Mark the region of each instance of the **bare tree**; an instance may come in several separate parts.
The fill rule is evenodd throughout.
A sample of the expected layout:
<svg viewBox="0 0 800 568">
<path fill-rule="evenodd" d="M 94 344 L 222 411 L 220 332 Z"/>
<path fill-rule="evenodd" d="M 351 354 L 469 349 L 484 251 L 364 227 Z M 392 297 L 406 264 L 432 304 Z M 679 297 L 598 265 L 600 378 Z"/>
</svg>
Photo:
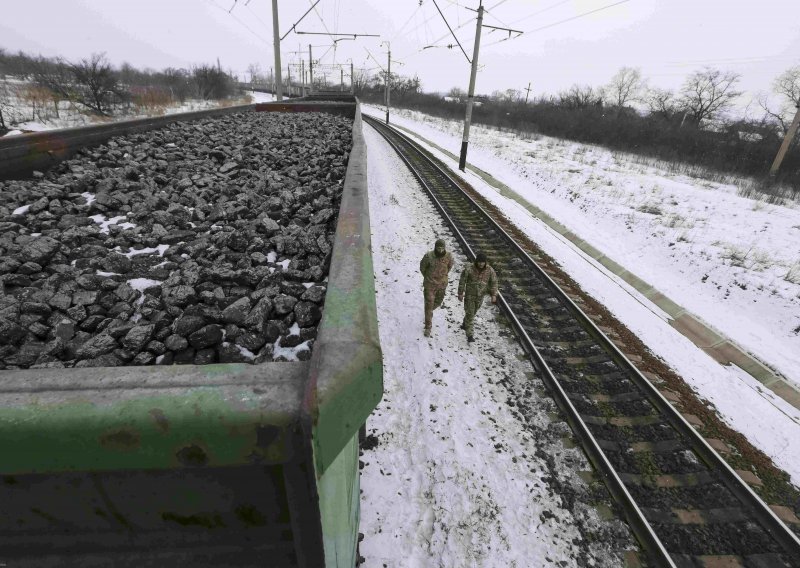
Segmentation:
<svg viewBox="0 0 800 568">
<path fill-rule="evenodd" d="M 354 89 L 355 94 L 358 95 L 362 94 L 364 90 L 367 86 L 369 82 L 369 78 L 367 73 L 363 68 L 359 70 L 354 68 L 353 73 L 352 82 Z"/>
<path fill-rule="evenodd" d="M 728 109 L 743 92 L 734 89 L 740 78 L 739 74 L 729 71 L 725 72 L 707 67 L 701 71 L 696 71 L 687 78 L 681 90 L 681 105 L 688 111 L 688 116 L 694 124 L 698 125 L 705 120 L 712 120 L 720 113 Z"/>
<path fill-rule="evenodd" d="M 573 85 L 569 90 L 559 93 L 558 98 L 560 105 L 570 108 L 586 108 L 592 106 L 601 106 L 603 102 L 601 94 L 592 87 L 588 85 L 583 86 L 579 85 Z"/>
<path fill-rule="evenodd" d="M 9 113 L 13 108 L 10 90 L 6 82 L 4 81 L 0 81 L 0 135 L 5 134 L 9 127 L 6 121 L 10 119 Z"/>
<path fill-rule="evenodd" d="M 496 90 L 491 94 L 491 98 L 499 102 L 508 102 L 513 103 L 520 102 L 522 99 L 521 91 L 517 89 L 510 88 L 503 91 Z"/>
<path fill-rule="evenodd" d="M 191 93 L 192 87 L 191 81 L 188 73 L 185 69 L 165 68 L 161 75 L 164 86 L 169 89 L 171 96 L 178 99 L 180 103 L 184 103 Z"/>
<path fill-rule="evenodd" d="M 48 59 L 40 57 L 33 61 L 32 68 L 32 74 L 34 82 L 39 86 L 48 89 L 57 96 L 63 99 L 74 100 L 73 78 L 68 64 L 62 58 Z"/>
<path fill-rule="evenodd" d="M 410 77 L 397 76 L 393 81 L 392 86 L 393 92 L 397 93 L 398 100 L 404 100 L 407 95 L 420 93 L 421 87 L 421 82 L 418 76 Z"/>
<path fill-rule="evenodd" d="M 257 63 L 252 63 L 248 66 L 247 71 L 250 75 L 250 83 L 254 84 L 261 79 L 262 70 L 261 69 L 260 64 L 256 62 Z"/>
<path fill-rule="evenodd" d="M 192 68 L 192 76 L 200 97 L 205 100 L 214 99 L 222 99 L 231 95 L 234 90 L 233 83 L 228 75 L 212 65 L 203 65 Z"/>
<path fill-rule="evenodd" d="M 784 97 L 795 107 L 800 107 L 800 64 L 788 69 L 774 80 L 773 87 L 774 91 L 778 94 Z"/>
<path fill-rule="evenodd" d="M 82 104 L 88 108 L 100 114 L 107 115 L 111 114 L 112 102 L 122 94 L 117 82 L 116 75 L 104 53 L 95 53 L 89 58 L 83 59 L 76 63 L 70 64 L 70 69 L 74 78 L 76 99 Z"/>
<path fill-rule="evenodd" d="M 678 112 L 678 103 L 674 92 L 670 90 L 657 88 L 652 88 L 647 91 L 645 98 L 645 102 L 648 107 L 650 113 L 665 118 L 670 118 Z"/>
<path fill-rule="evenodd" d="M 646 81 L 642 78 L 641 71 L 637 68 L 623 67 L 611 78 L 610 82 L 602 89 L 608 104 L 618 107 L 623 107 L 630 103 L 641 100 L 643 94 L 646 89 Z"/>
<path fill-rule="evenodd" d="M 462 89 L 458 87 L 452 87 L 448 92 L 447 96 L 460 102 L 466 96 L 466 92 Z"/>
<path fill-rule="evenodd" d="M 774 124 L 778 124 L 784 134 L 787 133 L 796 110 L 800 105 L 800 66 L 795 66 L 788 69 L 776 78 L 773 83 L 773 92 L 779 96 L 779 102 L 774 102 L 767 93 L 760 93 L 757 100 L 758 104 L 765 111 L 765 118 Z"/>
</svg>

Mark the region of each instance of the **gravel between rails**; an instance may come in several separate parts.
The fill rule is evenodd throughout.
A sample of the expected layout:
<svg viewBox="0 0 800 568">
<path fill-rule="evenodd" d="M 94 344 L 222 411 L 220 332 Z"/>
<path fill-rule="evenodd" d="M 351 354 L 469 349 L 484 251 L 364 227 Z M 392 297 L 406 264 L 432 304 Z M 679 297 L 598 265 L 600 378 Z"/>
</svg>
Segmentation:
<svg viewBox="0 0 800 568">
<path fill-rule="evenodd" d="M 155 131 L 114 138 L 28 180 L 0 182 L 0 369 L 308 360 L 324 302 L 328 269 L 351 140 L 352 120 L 321 113 L 250 113 L 173 124 Z"/>
</svg>

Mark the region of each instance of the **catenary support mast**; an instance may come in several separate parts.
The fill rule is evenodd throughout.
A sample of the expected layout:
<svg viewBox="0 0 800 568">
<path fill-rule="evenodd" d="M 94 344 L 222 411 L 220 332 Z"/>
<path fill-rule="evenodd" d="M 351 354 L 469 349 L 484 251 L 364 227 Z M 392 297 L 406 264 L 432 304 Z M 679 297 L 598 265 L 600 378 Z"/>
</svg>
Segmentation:
<svg viewBox="0 0 800 568">
<path fill-rule="evenodd" d="M 775 176 L 777 173 L 783 160 L 800 125 L 800 105 L 798 105 L 796 114 L 786 134 L 782 144 L 769 172 L 771 176 Z"/>
<path fill-rule="evenodd" d="M 272 0 L 273 22 L 273 34 L 274 62 L 276 89 L 276 101 L 282 101 L 282 94 L 283 90 L 282 85 L 280 47 L 279 21 L 278 16 L 278 7 L 277 0 Z"/>
<path fill-rule="evenodd" d="M 459 164 L 459 168 L 462 172 L 465 170 L 471 120 L 474 97 L 477 68 L 482 27 L 483 11 L 482 0 L 481 1 L 478 10 L 476 32 L 469 85 L 466 112 Z M 388 108 L 387 110 L 387 124 L 388 122 Z"/>
</svg>

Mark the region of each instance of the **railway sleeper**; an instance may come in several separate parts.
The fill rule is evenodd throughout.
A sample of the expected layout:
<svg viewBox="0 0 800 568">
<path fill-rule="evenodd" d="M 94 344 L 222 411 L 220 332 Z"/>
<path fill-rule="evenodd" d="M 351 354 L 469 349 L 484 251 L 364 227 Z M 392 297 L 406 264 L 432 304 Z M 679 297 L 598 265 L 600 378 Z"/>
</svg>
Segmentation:
<svg viewBox="0 0 800 568">
<path fill-rule="evenodd" d="M 726 508 L 700 509 L 662 509 L 642 508 L 643 511 L 649 520 L 664 524 L 682 524 L 686 525 L 715 524 L 736 523 L 745 522 L 749 519 L 745 511 L 739 507 L 728 507 Z"/>
<path fill-rule="evenodd" d="M 613 360 L 609 354 L 604 353 L 585 356 L 566 357 L 564 361 L 567 365 L 581 367 L 587 367 L 591 365 L 596 365 L 600 364 L 613 363 Z"/>
<path fill-rule="evenodd" d="M 618 472 L 619 477 L 627 485 L 640 485 L 644 487 L 670 488 L 679 487 L 696 486 L 708 484 L 714 482 L 714 475 L 709 471 L 695 472 L 697 473 L 679 474 L 651 475 L 645 475 L 632 473 Z"/>
<path fill-rule="evenodd" d="M 638 426 L 655 424 L 661 422 L 661 416 L 656 414 L 633 416 L 617 416 L 609 417 L 603 416 L 581 415 L 582 420 L 587 424 L 596 425 L 602 425 L 607 424 L 620 427 L 625 426 Z"/>
<path fill-rule="evenodd" d="M 772 566 L 786 565 L 782 556 L 773 554 L 779 547 L 743 508 L 729 506 L 738 501 L 720 484 L 721 476 L 698 458 L 688 441 L 662 416 L 658 415 L 644 393 L 638 394 L 625 361 L 593 344 L 590 336 L 596 335 L 576 323 L 583 320 L 567 301 L 555 298 L 546 279 L 525 268 L 527 261 L 513 257 L 507 243 L 496 241 L 486 228 L 487 220 L 469 198 L 459 192 L 453 184 L 467 191 L 466 184 L 451 180 L 421 157 L 416 158 L 424 174 L 433 176 L 430 186 L 445 210 L 466 223 L 462 232 L 472 247 L 488 254 L 504 283 L 503 294 L 513 310 L 524 315 L 518 317 L 526 332 L 534 341 L 573 402 L 595 438 L 600 440 L 610 459 L 623 463 L 621 478 L 633 494 L 639 495 L 657 533 L 679 566 L 735 566 L 739 565 Z M 573 337 L 585 343 L 576 346 L 564 344 Z M 566 290 L 574 302 L 579 300 L 574 291 Z M 599 315 L 586 313 L 593 321 L 602 320 Z M 706 494 L 715 506 L 704 506 Z M 554 271 L 544 266 L 545 275 Z M 565 285 L 564 279 L 556 279 L 557 283 Z M 650 488 L 646 493 L 637 488 Z M 414 144 L 406 144 L 413 152 Z"/>
<path fill-rule="evenodd" d="M 651 523 L 668 551 L 672 550 L 679 554 L 684 554 L 707 559 L 699 566 L 732 566 L 736 568 L 737 564 L 710 564 L 708 559 L 715 557 L 749 556 L 755 554 L 779 554 L 780 549 L 777 543 L 758 525 L 750 520 L 736 523 L 708 524 Z M 770 566 L 775 568 L 788 565 L 783 563 Z"/>
<path fill-rule="evenodd" d="M 559 379 L 562 387 L 567 393 L 599 394 L 606 394 L 610 396 L 617 394 L 630 392 L 635 388 L 632 382 L 626 379 L 617 383 L 616 374 L 610 374 L 600 378 L 594 378 L 584 375 L 578 377 L 564 376 L 562 372 L 558 374 L 564 378 Z"/>
<path fill-rule="evenodd" d="M 650 488 L 639 485 L 629 485 L 628 489 L 635 501 L 642 507 L 647 507 L 655 509 L 666 509 L 675 508 L 686 509 L 697 508 L 698 504 L 708 508 L 724 508 L 736 501 L 735 496 L 718 479 L 713 482 L 700 485 L 659 488 L 657 492 Z"/>
<path fill-rule="evenodd" d="M 590 336 L 583 327 L 576 324 L 557 328 L 549 327 L 542 327 L 538 329 L 537 338 L 543 341 L 581 341 L 589 339 Z"/>
<path fill-rule="evenodd" d="M 784 567 L 788 568 L 792 566 L 783 556 L 777 553 L 765 553 L 763 554 L 749 554 L 744 556 L 732 555 L 704 555 L 694 556 L 679 554 L 671 554 L 671 557 L 677 568 L 696 568 L 700 566 L 704 568 L 712 568 L 716 567 L 729 568 L 737 568 L 741 567 L 754 568 L 780 568 Z"/>
<path fill-rule="evenodd" d="M 676 439 L 664 440 L 657 442 L 638 442 L 628 445 L 612 440 L 600 439 L 597 440 L 599 446 L 604 450 L 621 452 L 629 450 L 635 453 L 649 452 L 652 453 L 673 452 L 685 447 L 686 443 L 683 439 L 675 438 Z"/>
</svg>

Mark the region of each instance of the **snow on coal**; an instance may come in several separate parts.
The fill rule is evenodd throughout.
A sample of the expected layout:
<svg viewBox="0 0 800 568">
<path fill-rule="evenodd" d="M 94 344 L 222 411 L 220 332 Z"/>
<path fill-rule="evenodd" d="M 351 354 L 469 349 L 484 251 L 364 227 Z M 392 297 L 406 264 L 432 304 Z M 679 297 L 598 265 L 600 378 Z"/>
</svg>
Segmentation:
<svg viewBox="0 0 800 568">
<path fill-rule="evenodd" d="M 36 173 L 33 180 L 0 181 L 0 369 L 308 360 L 321 314 L 339 204 L 351 145 L 352 120 L 319 113 L 251 113 L 173 124 L 155 131 L 115 138 L 98 147 L 86 149 L 45 174 Z"/>
</svg>

